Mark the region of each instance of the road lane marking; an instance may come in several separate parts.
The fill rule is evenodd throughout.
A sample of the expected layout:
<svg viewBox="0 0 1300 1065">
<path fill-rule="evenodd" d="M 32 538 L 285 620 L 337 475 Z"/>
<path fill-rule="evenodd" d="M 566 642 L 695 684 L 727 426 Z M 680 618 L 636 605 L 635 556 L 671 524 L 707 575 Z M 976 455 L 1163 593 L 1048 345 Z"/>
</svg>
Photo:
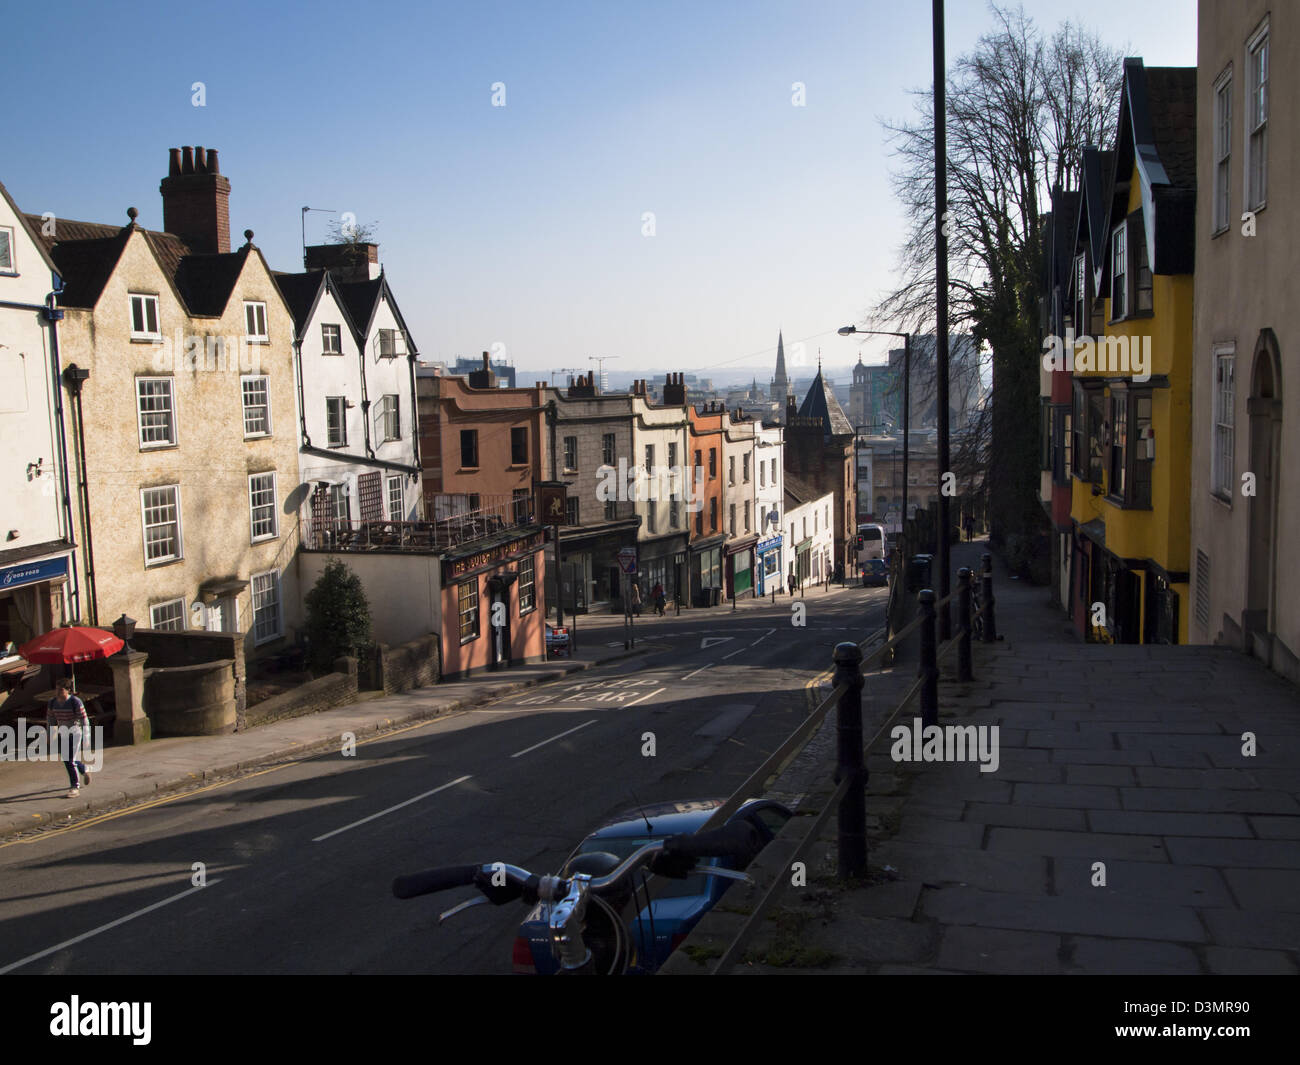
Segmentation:
<svg viewBox="0 0 1300 1065">
<path fill-rule="evenodd" d="M 511 758 L 517 758 L 548 744 L 580 730 L 592 724 L 596 723 L 597 719 L 593 719 L 582 724 L 518 752 L 512 755 Z"/>
<path fill-rule="evenodd" d="M 0 969 L 0 975 L 5 975 L 29 963 L 43 958 L 107 931 L 190 895 L 220 883 L 220 879 L 207 880 L 204 886 L 195 886 L 175 895 L 165 899 L 42 951 L 22 959 Z"/>
<path fill-rule="evenodd" d="M 661 687 L 640 697 L 627 705 L 629 707 L 634 706 L 643 701 L 656 695 L 666 689 Z"/>
<path fill-rule="evenodd" d="M 312 842 L 319 842 L 390 813 L 470 779 L 472 775 L 463 775 L 457 779 L 362 819 L 320 836 L 314 838 Z"/>
<path fill-rule="evenodd" d="M 750 648 L 746 647 L 741 648 L 728 654 L 729 655 L 724 655 L 722 660 L 726 660 L 737 655 Z"/>
<path fill-rule="evenodd" d="M 683 680 L 689 679 L 699 673 L 711 667 L 712 663 L 705 665 L 681 678 Z"/>
<path fill-rule="evenodd" d="M 701 641 L 700 649 L 705 649 L 713 645 L 718 643 L 731 641 L 735 637 L 727 636 L 704 636 Z"/>
</svg>

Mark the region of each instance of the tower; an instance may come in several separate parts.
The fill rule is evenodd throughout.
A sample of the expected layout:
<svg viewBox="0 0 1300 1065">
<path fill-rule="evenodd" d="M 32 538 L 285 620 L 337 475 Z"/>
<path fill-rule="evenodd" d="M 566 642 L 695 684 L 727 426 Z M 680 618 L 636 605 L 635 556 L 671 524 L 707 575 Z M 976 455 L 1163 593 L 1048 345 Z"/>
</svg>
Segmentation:
<svg viewBox="0 0 1300 1065">
<path fill-rule="evenodd" d="M 772 401 L 778 404 L 780 410 L 784 410 L 787 404 L 787 399 L 793 395 L 793 389 L 791 383 L 787 377 L 782 333 L 779 329 L 776 367 L 776 371 L 770 386 L 770 396 Z"/>
</svg>

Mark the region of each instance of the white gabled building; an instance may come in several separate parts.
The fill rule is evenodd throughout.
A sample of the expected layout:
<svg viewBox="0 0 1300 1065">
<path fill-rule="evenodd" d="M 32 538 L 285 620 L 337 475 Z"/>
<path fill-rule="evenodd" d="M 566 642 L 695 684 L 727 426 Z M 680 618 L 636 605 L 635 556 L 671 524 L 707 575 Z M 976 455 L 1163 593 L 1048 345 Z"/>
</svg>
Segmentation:
<svg viewBox="0 0 1300 1065">
<path fill-rule="evenodd" d="M 3 520 L 0 524 L 0 676 L 7 682 L 0 690 L 0 708 L 28 672 L 27 665 L 13 653 L 17 646 L 76 616 L 82 611 L 67 474 L 66 439 L 62 430 L 60 374 L 56 319 L 61 316 L 50 296 L 59 286 L 58 272 L 43 243 L 31 232 L 29 223 L 0 184 L 0 497 L 3 501 Z M 30 687 L 45 684 L 38 677 L 26 677 Z"/>
<path fill-rule="evenodd" d="M 782 518 L 785 510 L 783 428 L 780 424 L 756 424 L 754 444 L 754 510 L 757 517 L 758 542 L 755 548 L 756 594 L 760 596 L 783 591 L 785 587 L 787 545 Z"/>
<path fill-rule="evenodd" d="M 275 276 L 294 317 L 300 446 L 300 477 L 309 490 L 302 500 L 305 544 L 319 548 L 362 523 L 410 522 L 423 517 L 414 368 L 417 351 L 381 268 L 377 265 L 374 244 L 308 246 L 308 272 Z"/>
<path fill-rule="evenodd" d="M 787 586 L 793 575 L 796 585 L 803 586 L 822 584 L 830 579 L 834 567 L 835 521 L 835 493 L 831 491 L 819 494 L 814 486 L 791 474 L 787 474 L 784 483 L 786 511 L 781 523 L 789 550 L 785 553 Z"/>
</svg>

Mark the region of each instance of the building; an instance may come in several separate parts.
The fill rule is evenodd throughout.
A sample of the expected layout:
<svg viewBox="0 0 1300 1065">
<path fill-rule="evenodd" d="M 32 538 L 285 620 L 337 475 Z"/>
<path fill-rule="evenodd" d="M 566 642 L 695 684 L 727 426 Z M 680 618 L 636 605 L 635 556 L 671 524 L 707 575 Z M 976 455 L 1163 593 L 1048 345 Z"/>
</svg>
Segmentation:
<svg viewBox="0 0 1300 1065">
<path fill-rule="evenodd" d="M 504 360 L 489 360 L 489 368 L 492 372 L 498 387 L 509 388 L 516 388 L 516 370 L 514 366 Z M 479 360 L 466 357 L 457 357 L 447 371 L 452 374 L 463 376 L 479 371 L 484 368 Z"/>
<path fill-rule="evenodd" d="M 792 401 L 788 409 L 784 436 L 786 476 L 795 476 L 814 490 L 817 497 L 829 490 L 834 496 L 833 537 L 834 562 L 847 565 L 847 546 L 856 537 L 854 446 L 855 432 L 820 368 L 796 413 Z"/>
<path fill-rule="evenodd" d="M 726 540 L 724 544 L 724 593 L 727 598 L 751 597 L 755 590 L 755 549 L 758 542 L 757 516 L 754 510 L 754 492 L 756 477 L 754 462 L 755 422 L 738 409 L 724 412 L 721 437 L 725 477 L 723 492 Z"/>
<path fill-rule="evenodd" d="M 779 330 L 775 374 L 770 383 L 769 393 L 771 402 L 776 404 L 777 418 L 783 418 L 790 399 L 794 395 L 793 384 L 787 375 L 782 334 Z"/>
<path fill-rule="evenodd" d="M 1300 524 L 1300 412 L 1294 394 L 1300 383 L 1300 348 L 1290 323 L 1300 265 L 1300 219 L 1291 171 L 1296 152 L 1297 63 L 1300 58 L 1300 14 L 1294 6 L 1253 0 L 1232 3 L 1198 3 L 1197 154 L 1198 198 L 1195 217 L 1195 318 L 1192 337 L 1191 533 L 1195 592 L 1189 638 L 1197 643 L 1223 643 L 1251 653 L 1293 681 L 1300 681 L 1300 574 L 1286 550 Z"/>
<path fill-rule="evenodd" d="M 124 613 L 155 629 L 241 632 L 248 657 L 276 649 L 294 633 L 299 611 L 297 572 L 299 474 L 292 318 L 249 229 L 242 247 L 230 251 L 228 179 L 220 173 L 216 150 L 171 149 L 168 175 L 162 181 L 163 229 L 138 226 L 134 207 L 124 227 L 59 219 L 46 231 L 39 216 L 28 215 L 63 277 L 59 346 L 67 397 L 63 416 L 76 472 L 76 537 L 86 548 L 84 617 L 103 624 Z"/>
<path fill-rule="evenodd" d="M 3 538 L 0 545 L 0 710 L 11 700 L 26 702 L 29 694 L 49 687 L 49 672 L 30 668 L 15 652 L 23 643 L 85 613 L 89 604 L 82 592 L 77 556 L 63 416 L 62 367 L 56 324 L 62 314 L 56 304 L 61 279 L 38 230 L 19 210 L 0 183 L 0 455 L 0 495 L 4 500 Z"/>
<path fill-rule="evenodd" d="M 689 444 L 696 478 L 695 490 L 700 506 L 695 513 L 689 541 L 689 579 L 692 606 L 716 605 L 722 598 L 724 589 L 724 547 L 727 537 L 725 519 L 725 470 L 723 434 L 727 413 L 720 403 L 711 403 L 688 406 L 690 434 Z"/>
<path fill-rule="evenodd" d="M 1191 424 L 1195 171 L 1195 68 L 1146 68 L 1140 59 L 1127 59 L 1124 66 L 1115 150 L 1109 175 L 1092 174 L 1094 159 L 1086 162 L 1071 296 L 1073 340 L 1048 353 L 1071 370 L 1074 394 L 1071 520 L 1076 530 L 1072 563 L 1072 613 L 1077 629 L 1091 638 L 1120 643 L 1182 643 L 1187 641 Z"/>
<path fill-rule="evenodd" d="M 323 547 L 325 539 L 347 534 L 358 522 L 408 522 L 423 517 L 416 408 L 415 367 L 417 352 L 382 269 L 377 265 L 375 244 L 309 246 L 305 259 L 317 269 L 274 276 L 294 319 L 294 358 L 300 438 L 299 459 L 301 481 L 310 489 L 301 502 L 304 529 L 314 547 Z"/>
<path fill-rule="evenodd" d="M 755 592 L 760 596 L 784 590 L 786 569 L 785 564 L 786 543 L 783 532 L 782 517 L 785 505 L 783 429 L 778 423 L 756 425 L 754 436 L 754 463 L 756 470 L 754 485 L 754 503 L 757 520 L 758 541 L 755 547 Z"/>
<path fill-rule="evenodd" d="M 630 399 L 632 430 L 632 458 L 638 465 L 629 466 L 628 474 L 616 473 L 622 484 L 630 486 L 635 508 L 641 520 L 637 536 L 637 578 L 644 602 L 649 602 L 649 593 L 659 584 L 670 602 L 687 596 L 689 529 L 692 516 L 694 476 L 687 459 L 690 423 L 683 390 L 676 404 L 652 405 L 646 380 L 634 381 Z M 682 389 L 683 383 L 670 373 L 665 385 Z"/>
<path fill-rule="evenodd" d="M 836 537 L 834 492 L 819 492 L 815 486 L 792 473 L 787 473 L 785 480 L 785 512 L 782 520 L 790 548 L 788 556 L 786 579 L 787 587 L 795 589 L 821 584 L 831 579 L 834 567 L 834 544 Z"/>
</svg>

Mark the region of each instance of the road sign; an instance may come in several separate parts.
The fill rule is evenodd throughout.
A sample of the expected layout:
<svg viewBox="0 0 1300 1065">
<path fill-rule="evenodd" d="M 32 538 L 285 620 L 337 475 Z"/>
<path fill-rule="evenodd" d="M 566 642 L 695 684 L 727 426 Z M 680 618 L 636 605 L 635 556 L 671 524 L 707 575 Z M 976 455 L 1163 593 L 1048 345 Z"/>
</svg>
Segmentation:
<svg viewBox="0 0 1300 1065">
<path fill-rule="evenodd" d="M 622 547 L 618 553 L 618 560 L 620 568 L 624 573 L 629 574 L 636 572 L 637 566 L 637 553 L 635 547 Z"/>
</svg>

